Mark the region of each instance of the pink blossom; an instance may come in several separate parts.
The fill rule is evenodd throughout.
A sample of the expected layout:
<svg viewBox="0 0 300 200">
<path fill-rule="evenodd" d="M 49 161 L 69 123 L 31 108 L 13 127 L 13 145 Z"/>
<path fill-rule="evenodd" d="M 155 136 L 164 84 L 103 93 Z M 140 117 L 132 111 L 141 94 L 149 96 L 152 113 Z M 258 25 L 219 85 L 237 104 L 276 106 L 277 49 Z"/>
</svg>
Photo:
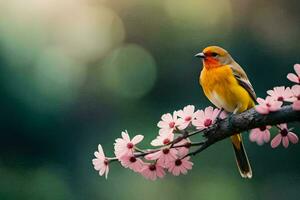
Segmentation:
<svg viewBox="0 0 300 200">
<path fill-rule="evenodd" d="M 159 163 L 145 163 L 143 168 L 140 173 L 147 179 L 154 180 L 158 179 L 157 178 L 157 177 L 162 178 L 165 176 L 165 172 L 162 165 Z"/>
<path fill-rule="evenodd" d="M 294 110 L 298 110 L 299 112 L 300 108 L 300 85 L 294 85 L 291 90 L 293 94 L 294 98 L 292 102 L 293 102 L 293 105 L 292 106 Z"/>
<path fill-rule="evenodd" d="M 178 125 L 179 122 L 177 118 L 177 112 L 173 112 L 173 115 L 172 115 L 169 113 L 162 115 L 161 120 L 162 121 L 159 121 L 157 125 L 161 130 L 160 134 L 167 134 L 171 133 L 175 130 Z"/>
<path fill-rule="evenodd" d="M 276 101 L 269 96 L 267 96 L 266 99 L 258 98 L 257 97 L 257 102 L 260 104 L 255 106 L 256 111 L 261 114 L 268 114 L 269 112 L 273 112 L 278 111 L 281 107 L 283 103 L 282 101 Z"/>
<path fill-rule="evenodd" d="M 294 133 L 289 130 L 286 123 L 285 124 L 281 124 L 278 126 L 280 129 L 279 133 L 272 139 L 271 143 L 271 147 L 274 148 L 278 147 L 282 141 L 283 146 L 286 148 L 289 146 L 289 141 L 294 144 L 298 143 L 298 136 Z"/>
<path fill-rule="evenodd" d="M 165 166 L 170 162 L 176 159 L 177 151 L 176 149 L 172 148 L 164 148 L 154 153 L 148 154 L 148 155 L 144 157 L 149 160 L 157 160 L 157 161 L 160 165 Z"/>
<path fill-rule="evenodd" d="M 122 132 L 122 138 L 117 138 L 115 141 L 114 148 L 116 157 L 119 158 L 124 155 L 128 154 L 132 154 L 132 153 L 134 150 L 135 145 L 142 141 L 144 137 L 145 136 L 140 135 L 136 135 L 131 141 L 130 138 L 128 134 L 127 130 L 124 132 Z"/>
<path fill-rule="evenodd" d="M 190 161 L 190 157 L 186 157 L 182 159 L 179 158 L 173 161 L 174 162 L 169 162 L 168 166 L 167 167 L 169 172 L 170 172 L 175 176 L 177 176 L 181 174 L 186 174 L 188 170 L 191 170 L 193 165 L 194 164 Z"/>
<path fill-rule="evenodd" d="M 204 109 L 206 110 L 198 110 L 200 111 L 196 113 L 196 118 L 193 122 L 193 125 L 198 129 L 204 129 L 212 125 L 214 122 L 220 111 L 218 108 L 214 109 L 214 108 L 210 106 L 206 108 Z"/>
<path fill-rule="evenodd" d="M 300 111 L 300 100 L 296 100 L 298 101 L 293 102 L 292 108 L 294 109 L 292 110 Z"/>
<path fill-rule="evenodd" d="M 259 145 L 261 145 L 270 141 L 270 132 L 271 126 L 261 126 L 263 127 L 256 128 L 251 130 L 249 137 L 250 141 L 255 142 Z"/>
<path fill-rule="evenodd" d="M 174 134 L 172 133 L 168 133 L 170 134 L 166 134 L 158 135 L 156 139 L 152 140 L 151 145 L 154 146 L 161 146 L 169 144 L 173 141 L 174 137 Z"/>
<path fill-rule="evenodd" d="M 122 166 L 126 168 L 128 168 L 136 172 L 140 172 L 143 168 L 143 161 L 139 158 L 137 158 L 133 155 L 125 155 L 121 157 L 120 156 L 119 160 Z"/>
<path fill-rule="evenodd" d="M 179 117 L 179 122 L 180 122 L 178 127 L 181 131 L 182 130 L 188 127 L 192 121 L 194 121 L 196 116 L 195 107 L 193 105 L 189 105 L 185 107 L 184 106 L 183 110 L 181 110 L 177 111 L 178 115 L 180 118 Z"/>
<path fill-rule="evenodd" d="M 98 148 L 98 152 L 97 150 L 94 154 L 96 158 L 93 159 L 92 162 L 94 166 L 95 170 L 99 171 L 99 175 L 102 176 L 105 172 L 105 177 L 107 180 L 107 176 L 109 171 L 109 161 L 105 156 L 102 146 L 99 143 Z"/>
<path fill-rule="evenodd" d="M 289 87 L 285 88 L 284 86 L 279 86 L 281 87 L 274 87 L 273 90 L 269 90 L 268 89 L 267 94 L 269 94 L 273 100 L 278 101 L 291 101 L 293 98 L 293 94 L 290 88 Z"/>
<path fill-rule="evenodd" d="M 296 73 L 297 74 L 291 73 L 290 72 L 287 76 L 287 78 L 291 81 L 299 84 L 300 82 L 300 64 L 296 64 L 294 65 L 294 69 Z"/>
<path fill-rule="evenodd" d="M 190 147 L 191 145 L 191 141 L 187 138 L 188 139 L 183 139 L 179 142 L 174 145 L 175 147 L 177 146 L 181 146 L 183 147 L 177 147 L 176 150 L 178 151 L 178 155 L 180 156 L 184 156 L 188 154 L 189 152 Z M 182 146 L 183 144 L 184 146 Z"/>
</svg>

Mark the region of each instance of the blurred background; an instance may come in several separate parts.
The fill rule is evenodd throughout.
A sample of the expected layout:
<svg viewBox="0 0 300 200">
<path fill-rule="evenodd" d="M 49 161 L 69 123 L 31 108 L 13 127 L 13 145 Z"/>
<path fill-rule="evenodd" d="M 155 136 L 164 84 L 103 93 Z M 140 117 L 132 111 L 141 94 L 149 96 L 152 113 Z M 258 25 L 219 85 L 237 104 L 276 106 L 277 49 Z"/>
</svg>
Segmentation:
<svg viewBox="0 0 300 200">
<path fill-rule="evenodd" d="M 203 94 L 198 82 L 198 76 L 201 69 L 201 62 L 193 56 L 209 45 L 219 45 L 227 49 L 244 68 L 248 74 L 258 96 L 266 97 L 266 90 L 278 85 L 291 85 L 286 79 L 286 74 L 293 71 L 293 64 L 300 61 L 300 51 L 299 44 L 300 26 L 299 1 L 223 0 L 215 1 L 203 0 L 33 0 L 0 0 L 0 115 L 1 119 L 0 142 L 0 200 L 7 200 L 49 200 L 125 199 L 140 200 L 221 199 L 225 200 L 252 199 L 300 199 L 300 148 L 297 144 L 287 149 L 281 147 L 274 150 L 268 145 L 260 147 L 248 141 L 248 135 L 244 134 L 245 142 L 254 172 L 254 178 L 250 180 L 243 180 L 238 173 L 229 141 L 222 141 L 194 158 L 194 169 L 185 176 L 176 177 L 168 176 L 164 179 L 152 182 L 116 164 L 111 165 L 111 172 L 107 181 L 94 170 L 91 161 L 99 143 L 103 145 L 107 155 L 112 156 L 114 139 L 120 136 L 121 131 L 127 129 L 131 135 L 138 134 L 146 135 L 143 145 L 147 147 L 148 142 L 154 138 L 158 131 L 156 124 L 162 115 L 192 103 L 198 108 L 204 108 L 210 104 Z M 300 127 L 295 124 L 296 132 L 300 133 Z"/>
</svg>

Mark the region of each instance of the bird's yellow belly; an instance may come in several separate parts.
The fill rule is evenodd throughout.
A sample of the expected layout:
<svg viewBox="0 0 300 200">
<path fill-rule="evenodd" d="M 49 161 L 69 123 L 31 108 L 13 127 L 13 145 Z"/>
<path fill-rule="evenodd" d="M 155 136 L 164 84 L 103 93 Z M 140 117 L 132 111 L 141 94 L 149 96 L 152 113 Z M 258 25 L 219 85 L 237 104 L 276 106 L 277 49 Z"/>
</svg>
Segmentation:
<svg viewBox="0 0 300 200">
<path fill-rule="evenodd" d="M 200 78 L 200 84 L 201 84 L 205 94 L 212 103 L 216 106 L 224 109 L 229 112 L 234 112 L 235 110 L 238 112 L 242 112 L 246 110 L 251 107 L 252 107 L 253 103 L 252 99 L 248 93 L 243 87 L 239 85 L 237 81 L 233 75 L 230 67 L 225 66 L 223 67 L 207 70 L 204 68 L 202 71 Z"/>
</svg>

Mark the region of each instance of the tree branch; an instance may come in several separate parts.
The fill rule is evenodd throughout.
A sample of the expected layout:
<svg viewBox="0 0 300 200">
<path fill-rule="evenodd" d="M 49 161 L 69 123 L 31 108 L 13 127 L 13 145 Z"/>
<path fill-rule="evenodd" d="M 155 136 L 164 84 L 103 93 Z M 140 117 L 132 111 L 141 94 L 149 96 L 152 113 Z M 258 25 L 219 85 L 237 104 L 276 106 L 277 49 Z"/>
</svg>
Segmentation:
<svg viewBox="0 0 300 200">
<path fill-rule="evenodd" d="M 241 132 L 255 128 L 268 125 L 276 125 L 276 124 L 300 121 L 300 111 L 293 110 L 291 105 L 282 107 L 279 111 L 270 113 L 267 115 L 262 115 L 256 112 L 254 108 L 244 112 L 240 114 L 233 115 L 223 120 L 218 121 L 218 122 L 202 132 L 207 139 L 204 144 L 194 151 L 188 154 L 187 156 L 192 155 L 199 153 L 213 144 L 226 138 Z"/>
</svg>

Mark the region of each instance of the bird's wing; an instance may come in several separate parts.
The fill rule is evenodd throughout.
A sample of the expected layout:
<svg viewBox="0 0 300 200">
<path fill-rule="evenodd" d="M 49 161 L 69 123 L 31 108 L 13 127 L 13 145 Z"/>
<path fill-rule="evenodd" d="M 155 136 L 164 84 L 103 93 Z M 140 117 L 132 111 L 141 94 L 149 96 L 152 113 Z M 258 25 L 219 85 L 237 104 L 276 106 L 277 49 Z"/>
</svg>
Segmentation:
<svg viewBox="0 0 300 200">
<path fill-rule="evenodd" d="M 233 74 L 238 82 L 249 94 L 253 100 L 255 103 L 256 101 L 256 94 L 245 72 L 242 68 L 242 67 L 237 64 L 238 63 L 234 63 L 230 65 L 230 66 L 232 70 Z"/>
</svg>

